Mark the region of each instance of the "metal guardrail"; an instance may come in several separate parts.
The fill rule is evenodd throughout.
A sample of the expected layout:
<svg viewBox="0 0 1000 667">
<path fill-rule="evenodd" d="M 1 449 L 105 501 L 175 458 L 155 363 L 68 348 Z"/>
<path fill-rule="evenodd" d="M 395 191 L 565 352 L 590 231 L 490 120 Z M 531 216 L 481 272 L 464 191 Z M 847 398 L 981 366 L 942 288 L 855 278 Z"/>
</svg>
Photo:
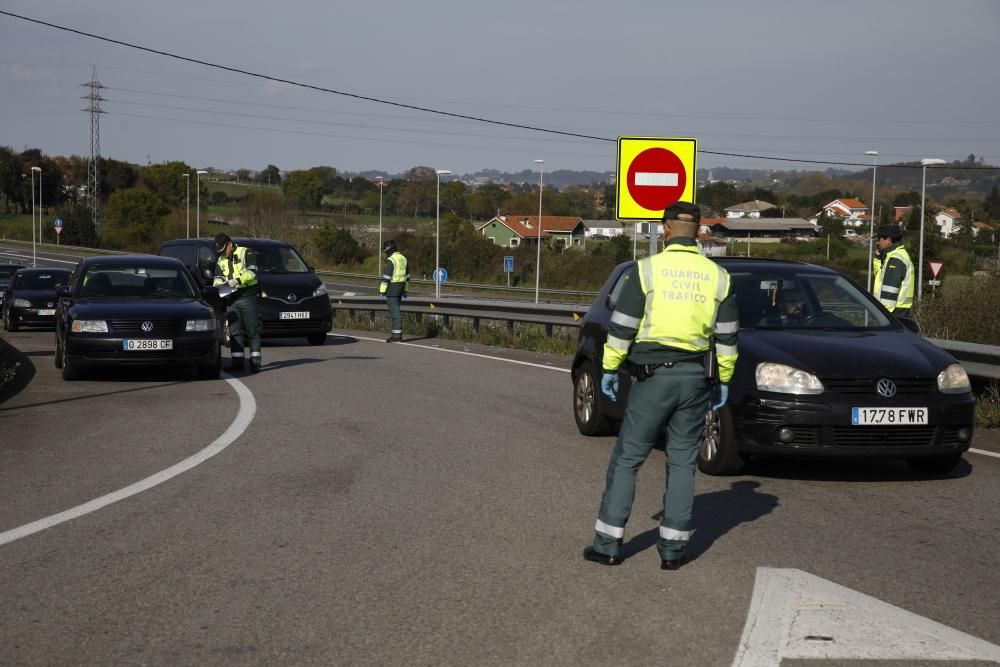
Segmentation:
<svg viewBox="0 0 1000 667">
<path fill-rule="evenodd" d="M 481 290 L 489 292 L 509 292 L 529 294 L 534 294 L 534 288 L 522 287 L 508 287 L 500 285 L 493 285 L 473 283 L 464 283 L 449 281 L 441 284 L 451 288 L 455 288 Z M 596 295 L 597 291 L 573 290 L 546 288 L 540 288 L 538 293 L 543 294 L 580 297 L 589 302 Z M 369 274 L 364 274 L 326 271 L 317 271 L 317 275 L 356 279 L 366 279 L 378 282 L 381 277 Z M 422 279 L 410 279 L 412 284 L 435 286 L 435 281 Z"/>
<path fill-rule="evenodd" d="M 580 321 L 587 311 L 586 307 L 556 304 L 541 304 L 449 298 L 440 300 L 412 297 L 402 301 L 401 312 L 425 315 L 435 315 L 443 317 L 445 326 L 449 326 L 448 318 L 453 317 L 470 318 L 474 329 L 478 330 L 482 319 L 508 322 L 509 328 L 514 322 L 545 325 L 547 333 L 551 335 L 553 326 L 580 327 Z M 959 361 L 971 376 L 988 380 L 1000 380 L 1000 346 L 932 338 L 925 339 L 948 352 Z M 331 296 L 331 302 L 334 309 L 358 311 L 380 312 L 384 313 L 385 303 L 383 299 L 375 297 L 361 297 Z"/>
</svg>

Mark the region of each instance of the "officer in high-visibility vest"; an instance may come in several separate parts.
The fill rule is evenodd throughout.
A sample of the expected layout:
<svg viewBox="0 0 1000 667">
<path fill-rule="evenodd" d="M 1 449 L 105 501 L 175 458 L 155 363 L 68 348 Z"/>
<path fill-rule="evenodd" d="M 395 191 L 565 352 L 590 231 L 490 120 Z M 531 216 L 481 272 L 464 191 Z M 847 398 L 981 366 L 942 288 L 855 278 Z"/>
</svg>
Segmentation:
<svg viewBox="0 0 1000 667">
<path fill-rule="evenodd" d="M 663 570 L 679 569 L 690 537 L 696 459 L 708 410 L 722 408 L 728 397 L 728 387 L 737 359 L 738 312 L 726 269 L 700 254 L 695 240 L 701 213 L 696 205 L 680 202 L 667 207 L 663 217 L 666 246 L 660 254 L 640 260 L 627 274 L 612 315 L 603 352 L 601 391 L 614 401 L 619 389 L 619 369 L 625 361 L 633 380 L 621 429 L 609 463 L 592 545 L 583 550 L 584 559 L 606 565 L 617 565 L 623 560 L 622 543 L 635 494 L 636 473 L 652 450 L 665 423 L 667 432 L 667 485 L 657 544 Z M 719 379 L 714 392 L 709 377 Z M 708 353 L 714 343 L 715 362 Z"/>
<path fill-rule="evenodd" d="M 383 251 L 386 256 L 381 283 L 379 289 L 380 295 L 384 296 L 386 300 L 391 322 L 391 333 L 385 342 L 398 342 L 402 340 L 401 299 L 407 297 L 410 277 L 405 256 L 397 250 L 396 240 L 388 240 L 383 245 Z"/>
<path fill-rule="evenodd" d="M 230 351 L 233 370 L 244 370 L 244 349 L 248 342 L 250 349 L 250 371 L 257 374 L 261 366 L 260 324 L 257 301 L 259 289 L 256 273 L 256 255 L 252 250 L 238 245 L 225 233 L 218 233 L 214 239 L 215 251 L 220 256 L 216 264 L 213 286 L 227 285 L 237 290 L 226 299 L 230 339 Z"/>
<path fill-rule="evenodd" d="M 877 251 L 873 259 L 873 295 L 891 312 L 897 316 L 908 316 L 913 306 L 916 280 L 914 274 L 912 261 L 902 243 L 902 230 L 896 225 L 881 225 L 878 230 Z"/>
</svg>

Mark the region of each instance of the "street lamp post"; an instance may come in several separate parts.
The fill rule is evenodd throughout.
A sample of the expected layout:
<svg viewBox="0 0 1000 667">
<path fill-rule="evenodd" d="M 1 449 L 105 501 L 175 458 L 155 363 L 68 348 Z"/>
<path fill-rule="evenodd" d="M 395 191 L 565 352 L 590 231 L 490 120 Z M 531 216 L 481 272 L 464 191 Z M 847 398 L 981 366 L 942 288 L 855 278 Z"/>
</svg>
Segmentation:
<svg viewBox="0 0 1000 667">
<path fill-rule="evenodd" d="M 207 174 L 208 172 L 204 170 L 197 170 L 196 175 L 196 237 L 200 238 L 200 176 L 203 174 Z"/>
<path fill-rule="evenodd" d="M 375 178 L 377 186 L 379 189 L 379 238 L 377 256 L 380 257 L 383 250 L 382 243 L 382 235 L 383 198 L 384 181 L 383 177 L 379 176 Z M 379 275 L 381 269 L 379 260 L 375 264 L 376 275 Z"/>
<path fill-rule="evenodd" d="M 40 237 L 41 227 L 40 223 L 42 202 L 41 201 L 41 168 L 34 165 L 31 169 L 32 199 L 32 227 L 33 259 L 32 267 L 37 267 L 36 252 L 36 235 L 35 198 L 35 194 L 34 181 L 35 173 L 38 172 L 39 187 L 38 188 L 39 192 L 38 201 L 39 199 L 38 214 L 38 231 Z"/>
<path fill-rule="evenodd" d="M 186 181 L 186 238 L 190 239 L 190 197 L 189 184 L 190 182 L 189 173 L 182 174 Z"/>
<path fill-rule="evenodd" d="M 873 167 L 872 194 L 870 212 L 869 247 L 867 281 L 867 289 L 871 293 L 872 285 L 872 271 L 873 257 L 875 202 L 877 161 L 878 151 L 870 150 L 865 152 L 865 154 L 873 157 Z"/>
<path fill-rule="evenodd" d="M 540 279 L 540 255 L 542 224 L 542 206 L 543 178 L 544 160 L 535 158 L 534 162 L 539 165 L 539 207 L 537 227 L 536 258 L 536 275 L 535 304 L 539 303 Z"/>
<path fill-rule="evenodd" d="M 923 274 L 924 232 L 925 206 L 926 174 L 927 166 L 945 164 L 945 160 L 932 158 L 921 159 L 922 171 L 922 180 L 921 201 L 919 225 L 920 226 L 919 245 L 918 268 L 917 301 L 919 302 L 922 297 Z"/>
<path fill-rule="evenodd" d="M 437 180 L 437 184 L 436 197 L 437 201 L 436 208 L 436 235 L 435 267 L 434 271 L 435 289 L 435 298 L 440 299 L 440 248 L 440 184 L 441 176 L 453 173 L 448 170 L 436 170 Z"/>
</svg>

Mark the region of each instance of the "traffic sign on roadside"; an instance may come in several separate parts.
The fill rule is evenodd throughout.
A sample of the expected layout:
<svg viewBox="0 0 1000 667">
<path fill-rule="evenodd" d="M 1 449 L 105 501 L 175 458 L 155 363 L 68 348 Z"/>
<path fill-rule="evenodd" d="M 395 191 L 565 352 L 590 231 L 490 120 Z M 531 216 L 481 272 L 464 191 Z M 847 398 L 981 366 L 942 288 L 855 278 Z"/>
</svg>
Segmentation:
<svg viewBox="0 0 1000 667">
<path fill-rule="evenodd" d="M 59 218 L 55 218 L 54 225 L 57 231 L 61 229 L 63 225 L 63 221 Z"/>
<path fill-rule="evenodd" d="M 504 260 L 504 273 L 512 273 L 514 270 L 514 256 L 505 256 L 503 262 Z"/>
<path fill-rule="evenodd" d="M 928 265 L 931 275 L 931 279 L 937 279 L 939 273 L 943 267 L 943 261 L 928 260 Z"/>
<path fill-rule="evenodd" d="M 439 268 L 434 271 L 433 275 L 435 282 L 442 283 L 446 282 L 447 276 L 447 271 L 443 268 Z"/>
<path fill-rule="evenodd" d="M 665 208 L 678 201 L 695 202 L 697 140 L 692 138 L 619 137 L 618 148 L 616 213 L 617 220 L 639 220 L 660 221 Z"/>
</svg>

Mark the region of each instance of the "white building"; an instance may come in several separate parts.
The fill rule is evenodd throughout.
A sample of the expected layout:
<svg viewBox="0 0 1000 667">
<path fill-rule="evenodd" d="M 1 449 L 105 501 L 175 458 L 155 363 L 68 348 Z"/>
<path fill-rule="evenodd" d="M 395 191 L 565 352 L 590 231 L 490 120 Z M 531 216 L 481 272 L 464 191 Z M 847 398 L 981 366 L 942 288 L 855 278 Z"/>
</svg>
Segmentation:
<svg viewBox="0 0 1000 667">
<path fill-rule="evenodd" d="M 949 238 L 963 226 L 964 221 L 961 213 L 953 208 L 945 208 L 934 216 L 935 221 L 939 228 L 941 233 L 944 238 Z"/>
<path fill-rule="evenodd" d="M 777 208 L 774 204 L 761 200 L 755 200 L 750 202 L 745 202 L 726 208 L 725 211 L 726 218 L 730 219 L 747 218 L 761 218 L 762 212 Z"/>
</svg>

